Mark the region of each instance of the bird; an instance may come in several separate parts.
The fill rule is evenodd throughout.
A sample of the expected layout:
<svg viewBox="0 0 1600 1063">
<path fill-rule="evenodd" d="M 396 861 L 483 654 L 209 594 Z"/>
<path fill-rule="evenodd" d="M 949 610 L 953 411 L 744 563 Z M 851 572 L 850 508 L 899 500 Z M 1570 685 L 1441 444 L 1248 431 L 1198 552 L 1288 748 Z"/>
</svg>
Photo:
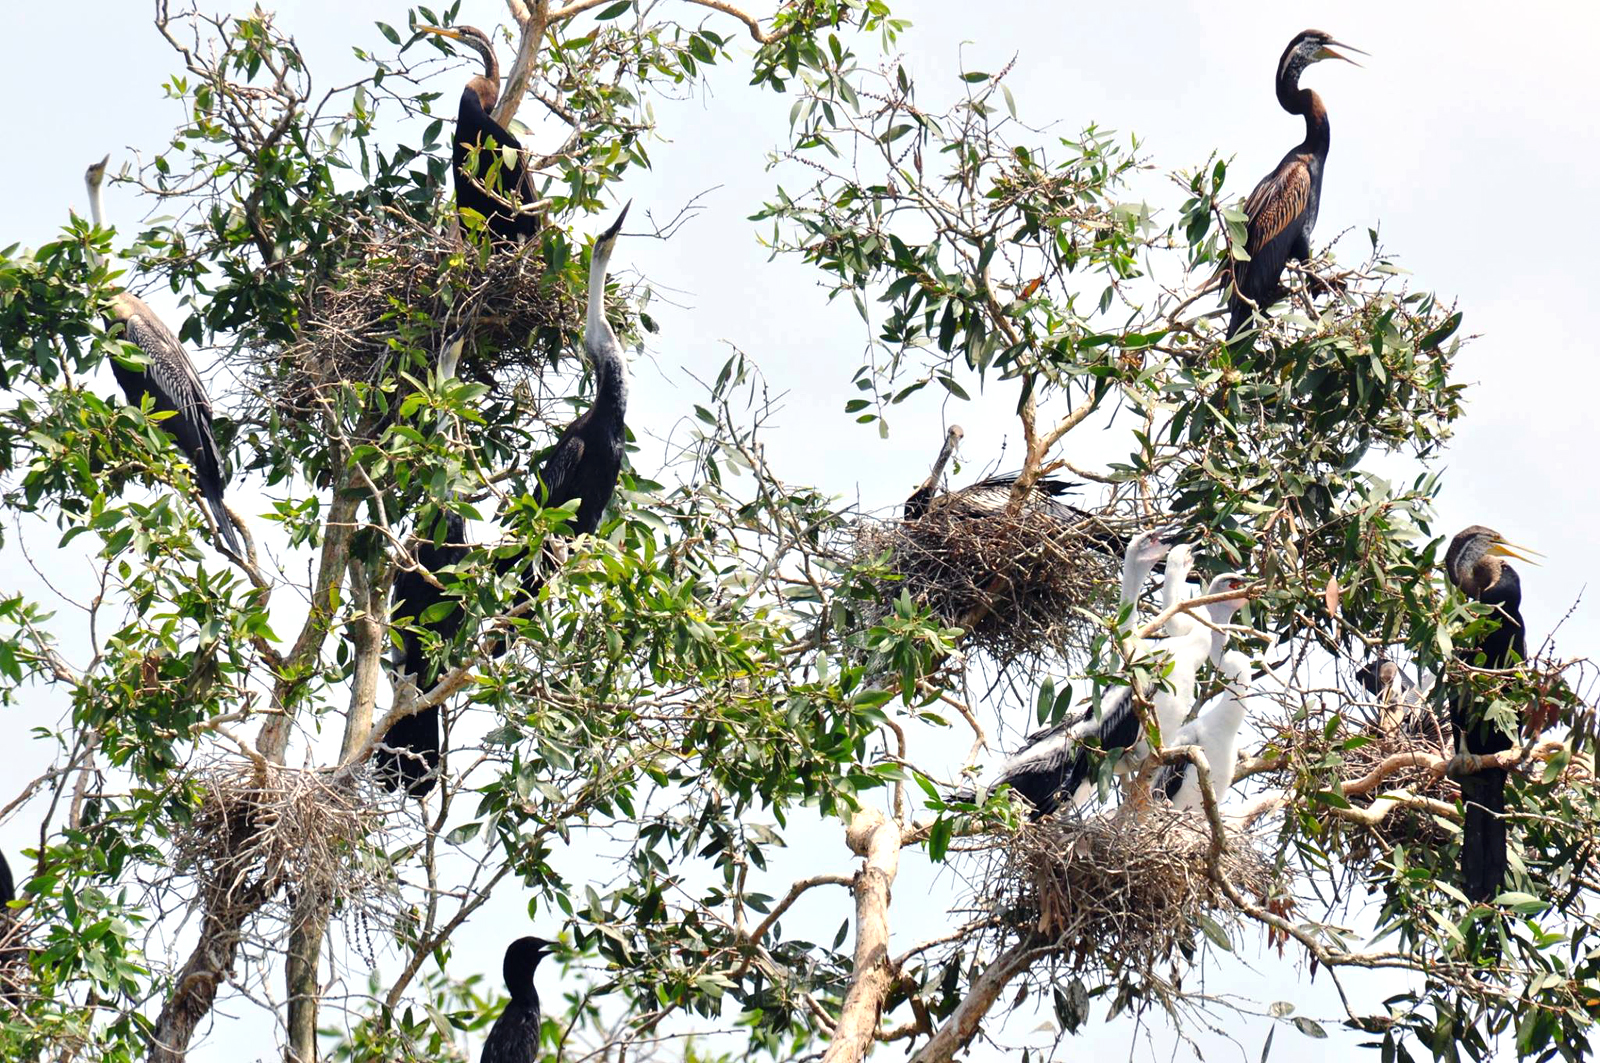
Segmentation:
<svg viewBox="0 0 1600 1063">
<path fill-rule="evenodd" d="M 1445 568 L 1448 579 L 1468 597 L 1493 607 L 1500 625 L 1472 647 L 1458 648 L 1457 655 L 1470 664 L 1481 655 L 1483 668 L 1499 669 L 1526 658 L 1525 624 L 1521 611 L 1521 579 L 1505 557 L 1536 563 L 1528 549 L 1506 541 L 1498 532 L 1479 524 L 1462 529 L 1452 540 L 1446 552 Z M 1507 771 L 1498 767 L 1458 777 L 1464 808 L 1461 861 L 1464 894 L 1472 901 L 1488 901 L 1503 885 L 1507 864 L 1507 833 L 1503 817 Z M 1513 738 L 1474 709 L 1470 688 L 1464 688 L 1451 701 L 1451 718 L 1457 751 L 1484 756 L 1510 749 Z"/>
<path fill-rule="evenodd" d="M 1356 677 L 1366 691 L 1379 701 L 1381 708 L 1376 722 L 1380 732 L 1387 735 L 1408 734 L 1435 735 L 1439 733 L 1439 723 L 1428 706 L 1427 695 L 1431 682 L 1420 688 L 1397 663 L 1382 657 L 1375 657 L 1356 671 Z"/>
<path fill-rule="evenodd" d="M 3 854 L 0 852 L 0 913 L 1 915 L 8 904 L 15 899 L 15 888 L 14 881 L 10 867 Z"/>
<path fill-rule="evenodd" d="M 614 493 L 625 451 L 628 375 L 622 347 L 605 316 L 604 303 L 607 269 L 620 231 L 632 202 L 628 202 L 612 224 L 596 239 L 591 255 L 583 348 L 595 380 L 595 396 L 590 407 L 565 429 L 540 471 L 545 507 L 561 506 L 577 498 L 579 505 L 570 527 L 577 534 L 595 534 Z"/>
<path fill-rule="evenodd" d="M 1364 55 L 1368 53 L 1337 41 L 1324 31 L 1309 29 L 1297 34 L 1282 53 L 1274 82 L 1278 102 L 1288 113 L 1305 117 L 1305 139 L 1286 154 L 1275 169 L 1257 184 L 1243 205 L 1248 218 L 1245 250 L 1249 259 L 1225 263 L 1219 275 L 1228 294 L 1229 322 L 1225 337 L 1230 340 L 1248 323 L 1254 311 L 1263 311 L 1281 296 L 1280 278 L 1288 259 L 1310 260 L 1310 238 L 1317 219 L 1325 164 L 1329 147 L 1329 123 L 1326 109 L 1316 91 L 1299 87 L 1299 78 L 1308 65 L 1331 58 L 1361 65 L 1334 50 L 1334 45 Z"/>
<path fill-rule="evenodd" d="M 158 423 L 184 454 L 194 470 L 194 477 L 208 505 L 225 549 L 235 557 L 244 557 L 232 518 L 223 500 L 227 478 L 223 458 L 214 434 L 212 402 L 180 341 L 142 299 L 124 290 L 112 296 L 110 317 L 114 325 L 121 324 L 124 338 L 141 349 L 147 362 L 143 369 L 133 368 L 113 358 L 112 372 L 130 404 L 138 406 L 148 394 L 156 411 L 174 414 Z M 85 176 L 93 222 L 97 228 L 105 228 L 101 188 L 109 156 L 89 166 Z M 92 255 L 95 266 L 104 266 L 104 261 L 97 253 Z"/>
<path fill-rule="evenodd" d="M 1199 746 L 1204 753 L 1211 777 L 1214 799 L 1220 803 L 1231 786 L 1237 763 L 1238 737 L 1244 716 L 1244 697 L 1250 681 L 1250 663 L 1248 657 L 1236 651 L 1227 651 L 1223 656 L 1220 668 L 1224 676 L 1224 686 L 1195 720 L 1186 723 L 1169 739 L 1163 736 L 1163 744 L 1168 747 Z M 1198 773 L 1192 761 L 1179 764 L 1164 764 L 1152 783 L 1152 793 L 1164 794 L 1178 810 L 1203 808 L 1203 797 L 1199 788 Z"/>
<path fill-rule="evenodd" d="M 1188 634 L 1155 645 L 1171 662 L 1167 688 L 1146 693 L 1154 709 L 1162 746 L 1173 745 L 1172 736 L 1180 732 L 1192 706 L 1200 663 L 1211 658 L 1223 660 L 1228 637 L 1224 628 L 1243 604 L 1243 597 L 1216 602 L 1205 607 L 1211 627 L 1196 622 Z M 1073 795 L 1073 804 L 1081 806 L 1093 792 L 1093 770 L 1096 751 L 1126 750 L 1114 769 L 1123 774 L 1131 771 L 1150 751 L 1134 704 L 1132 687 L 1119 688 L 1113 702 L 1087 730 L 1079 736 L 1066 771 L 1062 791 Z M 1251 580 L 1243 573 L 1231 572 L 1216 576 L 1207 587 L 1207 596 L 1241 591 Z M 1181 552 L 1178 561 L 1181 567 L 1187 561 Z"/>
<path fill-rule="evenodd" d="M 511 998 L 490 1030 L 480 1059 L 482 1063 L 535 1063 L 539 1049 L 541 1018 L 540 1000 L 534 982 L 534 970 L 555 943 L 538 937 L 526 936 L 515 941 L 507 948 L 503 963 L 503 974 Z"/>
<path fill-rule="evenodd" d="M 451 644 L 460 631 L 465 611 L 462 602 L 431 584 L 416 568 L 399 572 L 392 591 L 392 622 L 409 625 L 402 631 L 397 674 L 411 677 L 420 695 L 433 688 L 450 658 L 439 661 L 430 652 L 423 630 L 445 645 Z M 395 722 L 385 734 L 374 754 L 375 773 L 389 792 L 404 785 L 410 796 L 420 798 L 431 792 L 436 784 L 441 752 L 439 708 L 432 705 Z M 464 518 L 453 512 L 447 516 L 444 543 L 423 539 L 414 550 L 417 563 L 436 576 L 467 556 Z M 446 601 L 454 604 L 447 611 L 437 608 Z"/>
<path fill-rule="evenodd" d="M 1028 736 L 1022 747 L 1005 762 L 994 785 L 1007 784 L 1034 807 L 1036 820 L 1058 810 L 1064 798 L 1080 808 L 1094 792 L 1094 752 L 1130 750 L 1135 755 L 1119 759 L 1118 768 L 1125 771 L 1147 752 L 1131 687 L 1121 687 L 1103 704 L 1098 716 L 1091 705 L 1053 726 Z M 1123 608 L 1131 604 L 1157 561 L 1170 550 L 1171 528 L 1134 536 L 1124 561 Z M 1187 711 L 1170 691 L 1157 691 L 1152 699 L 1162 728 L 1175 728 Z M 1193 669 L 1211 646 L 1210 629 L 1196 625 L 1205 638 L 1194 637 L 1176 650 L 1194 657 Z M 1208 595 L 1240 590 L 1249 580 L 1240 573 L 1229 573 L 1212 580 Z M 1213 624 L 1226 624 L 1242 603 L 1232 599 L 1207 606 Z M 975 790 L 963 789 L 951 796 L 956 801 L 974 801 Z"/>
<path fill-rule="evenodd" d="M 1011 472 L 988 477 L 954 491 L 938 493 L 945 468 L 965 433 L 958 424 L 946 430 L 945 440 L 928 477 L 906 500 L 902 508 L 903 521 L 912 522 L 934 514 L 961 519 L 981 519 L 1001 516 L 1010 507 L 1019 472 Z M 1061 500 L 1084 485 L 1045 474 L 1037 478 L 1022 505 L 1041 508 L 1046 516 L 1055 518 L 1081 534 L 1095 550 L 1110 556 L 1122 556 L 1129 542 L 1096 515 Z"/>
<path fill-rule="evenodd" d="M 12 1007 L 21 1008 L 23 1001 L 23 978 L 28 957 L 28 948 L 19 945 L 0 948 L 0 994 Z M 0 853 L 0 942 L 11 936 L 14 924 L 14 917 L 8 906 L 16 897 L 13 875 L 4 855 Z"/>
<path fill-rule="evenodd" d="M 417 31 L 463 42 L 481 54 L 486 71 L 469 79 L 462 92 L 452 144 L 452 170 L 458 209 L 475 211 L 494 240 L 518 242 L 539 232 L 539 216 L 525 208 L 537 200 L 518 139 L 493 119 L 492 113 L 499 96 L 499 69 L 492 42 L 482 30 L 472 26 L 449 27 L 419 26 Z"/>
<path fill-rule="evenodd" d="M 908 521 L 919 519 L 926 514 L 942 480 L 945 468 L 960 441 L 964 436 L 964 430 L 958 425 L 951 425 L 947 431 L 945 442 L 934 463 L 929 476 L 905 501 L 903 509 L 903 518 Z"/>
<path fill-rule="evenodd" d="M 591 255 L 588 298 L 583 348 L 595 381 L 595 396 L 589 408 L 568 425 L 544 461 L 539 474 L 543 508 L 560 507 L 577 499 L 578 506 L 568 526 L 575 535 L 596 533 L 614 493 L 625 453 L 628 374 L 622 347 L 603 312 L 607 269 L 619 233 L 632 202 L 628 202 L 613 223 L 597 237 Z M 527 551 L 517 550 L 496 560 L 496 574 L 503 578 L 516 573 L 526 565 Z M 529 601 L 544 581 L 535 575 L 527 579 L 513 605 Z M 497 639 L 490 648 L 497 657 L 508 648 L 504 639 Z M 553 563 L 553 544 L 547 543 L 543 554 Z"/>
</svg>

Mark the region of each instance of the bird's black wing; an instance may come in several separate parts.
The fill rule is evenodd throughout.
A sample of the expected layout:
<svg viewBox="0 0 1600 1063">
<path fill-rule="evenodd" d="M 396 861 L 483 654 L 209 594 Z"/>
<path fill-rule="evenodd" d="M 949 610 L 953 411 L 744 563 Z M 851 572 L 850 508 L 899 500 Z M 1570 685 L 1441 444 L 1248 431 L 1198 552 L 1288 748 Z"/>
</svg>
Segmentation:
<svg viewBox="0 0 1600 1063">
<path fill-rule="evenodd" d="M 1309 206 L 1313 183 L 1309 163 L 1304 156 L 1291 152 L 1276 169 L 1259 183 L 1245 202 L 1244 209 L 1249 218 L 1245 251 L 1250 256 L 1248 261 L 1233 264 L 1233 281 L 1237 290 L 1230 297 L 1230 338 L 1249 318 L 1252 309 L 1243 299 L 1250 299 L 1261 311 L 1276 297 L 1283 269 L 1304 237 L 1304 219 Z"/>
<path fill-rule="evenodd" d="M 180 341 L 159 318 L 141 303 L 128 298 L 123 305 L 128 308 L 123 319 L 126 337 L 143 351 L 147 363 L 141 385 L 152 397 L 156 410 L 173 412 L 160 426 L 172 436 L 195 470 L 197 483 L 205 497 L 221 535 L 230 550 L 242 557 L 242 549 L 223 501 L 225 478 L 223 461 L 213 431 L 213 410 L 208 394 Z M 129 393 L 129 401 L 138 402 L 142 396 Z"/>
<path fill-rule="evenodd" d="M 476 92 L 469 86 L 463 93 L 458 113 L 457 142 L 453 151 L 458 203 L 480 211 L 495 236 L 532 235 L 538 231 L 538 217 L 532 214 L 511 211 L 506 205 L 496 202 L 466 179 L 464 165 L 474 147 L 480 150 L 475 175 L 484 186 L 498 193 L 503 200 L 525 206 L 536 200 L 529 172 L 524 162 L 520 140 L 485 111 Z M 487 150 L 491 138 L 502 164 L 498 180 L 492 184 L 487 179 L 494 157 Z"/>
<path fill-rule="evenodd" d="M 15 899 L 15 887 L 12 873 L 4 856 L 0 853 L 0 908 Z M 6 913 L 0 912 L 0 918 Z"/>
<path fill-rule="evenodd" d="M 1107 703 L 1103 702 L 1099 719 L 1089 719 L 1080 730 L 1071 761 L 1059 788 L 1059 793 L 1069 797 L 1090 779 L 1095 757 L 1113 750 L 1123 750 L 1135 747 L 1141 736 L 1140 720 L 1133 703 L 1131 687 L 1121 687 Z"/>
<path fill-rule="evenodd" d="M 393 621 L 406 627 L 401 633 L 401 674 L 412 676 L 420 694 L 434 687 L 443 667 L 452 660 L 448 653 L 440 662 L 431 658 L 421 631 L 429 632 L 448 645 L 461 631 L 465 611 L 460 601 L 427 581 L 418 571 L 406 570 L 395 577 Z M 435 705 L 398 720 L 386 733 L 382 742 L 394 751 L 379 749 L 374 755 L 375 772 L 388 790 L 394 790 L 403 784 L 412 796 L 420 797 L 430 792 L 435 784 L 441 749 L 439 710 Z M 445 543 L 423 542 L 416 550 L 417 561 L 442 580 L 441 573 L 466 557 L 465 524 L 459 515 L 451 513 L 447 519 Z"/>
<path fill-rule="evenodd" d="M 540 471 L 540 480 L 545 490 L 543 505 L 547 507 L 561 506 L 580 496 L 580 473 L 586 450 L 586 442 L 579 430 L 582 417 L 571 425 L 559 440 L 549 455 Z"/>
</svg>

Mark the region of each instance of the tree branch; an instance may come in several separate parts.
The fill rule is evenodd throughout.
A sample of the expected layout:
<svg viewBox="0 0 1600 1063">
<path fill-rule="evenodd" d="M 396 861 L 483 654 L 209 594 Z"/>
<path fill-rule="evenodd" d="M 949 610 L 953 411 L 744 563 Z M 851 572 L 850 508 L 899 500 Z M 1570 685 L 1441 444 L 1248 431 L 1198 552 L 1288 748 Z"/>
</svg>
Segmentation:
<svg viewBox="0 0 1600 1063">
<path fill-rule="evenodd" d="M 854 815 L 847 831 L 847 844 L 864 861 L 853 880 L 856 904 L 856 943 L 852 980 L 822 1063 L 857 1063 L 865 1057 L 877 1037 L 882 1004 L 895 979 L 888 955 L 889 939 L 888 907 L 891 887 L 896 876 L 902 840 L 899 828 L 877 809 L 866 805 Z"/>
</svg>

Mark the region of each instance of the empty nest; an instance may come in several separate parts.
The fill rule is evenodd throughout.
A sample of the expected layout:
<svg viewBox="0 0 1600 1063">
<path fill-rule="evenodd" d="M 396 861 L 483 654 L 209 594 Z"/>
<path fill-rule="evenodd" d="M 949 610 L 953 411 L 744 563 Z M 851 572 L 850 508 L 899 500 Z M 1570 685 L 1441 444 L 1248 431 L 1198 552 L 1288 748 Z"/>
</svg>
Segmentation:
<svg viewBox="0 0 1600 1063">
<path fill-rule="evenodd" d="M 513 251 L 499 247 L 492 255 L 416 225 L 378 224 L 343 271 L 311 287 L 300 309 L 295 341 L 259 351 L 253 361 L 253 383 L 280 415 L 306 421 L 325 411 L 348 384 L 376 384 L 419 355 L 422 362 L 409 368 L 419 376 L 431 368 L 451 336 L 469 322 L 471 339 L 463 349 L 457 375 L 464 380 L 478 380 L 507 395 L 558 357 L 567 337 L 582 325 L 580 304 L 560 274 L 547 269 L 535 242 Z"/>
<path fill-rule="evenodd" d="M 1192 953 L 1197 934 L 1222 935 L 1238 916 L 1208 872 L 1212 833 L 1202 818 L 1157 803 L 1135 816 L 1058 816 L 1028 825 L 997 847 L 983 885 L 984 906 L 1020 934 L 1037 936 L 1083 978 L 1146 980 L 1179 949 Z M 1269 905 L 1285 890 L 1284 878 L 1242 832 L 1229 828 L 1219 870 L 1241 893 Z"/>
<path fill-rule="evenodd" d="M 1101 627 L 1093 616 L 1106 612 L 1115 601 L 1123 538 L 1117 529 L 1123 522 L 1107 513 L 1080 512 L 1035 493 L 1016 508 L 982 508 L 960 504 L 960 494 L 942 497 L 927 513 L 915 519 L 863 520 L 853 527 L 853 553 L 864 561 L 885 557 L 893 576 L 879 582 L 880 598 L 890 602 L 905 593 L 948 625 L 966 630 L 968 641 L 1004 662 L 1028 655 L 1049 654 L 1060 657 L 1086 652 Z"/>
<path fill-rule="evenodd" d="M 381 862 L 364 859 L 365 835 L 377 823 L 373 795 L 355 786 L 331 785 L 326 774 L 269 764 L 226 759 L 200 771 L 191 780 L 201 799 L 191 820 L 174 831 L 176 868 L 198 880 L 212 910 L 234 907 L 246 915 L 274 903 L 285 886 L 298 893 L 324 897 L 362 911 L 377 912 L 394 893 L 393 882 Z"/>
</svg>

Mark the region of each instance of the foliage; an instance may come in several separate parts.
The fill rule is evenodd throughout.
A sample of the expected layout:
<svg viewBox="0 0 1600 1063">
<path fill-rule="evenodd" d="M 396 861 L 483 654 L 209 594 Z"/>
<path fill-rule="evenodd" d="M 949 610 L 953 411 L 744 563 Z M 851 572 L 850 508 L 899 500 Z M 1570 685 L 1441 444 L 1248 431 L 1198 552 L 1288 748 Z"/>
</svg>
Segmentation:
<svg viewBox="0 0 1600 1063">
<path fill-rule="evenodd" d="M 1222 160 L 1178 176 L 1172 203 L 1129 200 L 1143 149 L 1093 124 L 1066 138 L 1027 126 L 1002 70 L 964 72 L 947 103 L 892 58 L 873 70 L 856 50 L 894 54 L 908 25 L 879 0 L 797 0 L 758 22 L 720 3 L 614 3 L 561 8 L 535 44 L 528 141 L 546 227 L 511 265 L 471 238 L 451 243 L 447 112 L 462 68 L 412 30 L 464 16 L 420 7 L 356 45 L 359 80 L 320 92 L 292 35 L 265 12 L 217 18 L 158 5 L 157 27 L 181 66 L 165 87 L 181 117 L 169 143 L 128 174 L 162 217 L 137 234 L 69 219 L 44 247 L 0 252 L 0 451 L 7 513 L 33 516 L 94 561 L 100 592 L 82 607 L 0 600 L 0 694 L 10 703 L 50 686 L 71 702 L 69 717 L 35 732 L 46 811 L 15 923 L 33 949 L 28 997 L 0 1026 L 3 1051 L 131 1061 L 172 1031 L 215 944 L 237 999 L 284 1000 L 281 960 L 334 963 L 352 996 L 286 1005 L 289 1054 L 320 1028 L 324 1054 L 346 1060 L 455 1059 L 489 1024 L 499 986 L 460 972 L 456 933 L 493 896 L 521 882 L 540 933 L 564 937 L 561 1004 L 546 990 L 545 1051 L 563 1060 L 616 1049 L 697 1059 L 837 1054 L 862 1014 L 872 1038 L 921 1041 L 920 1059 L 946 1059 L 989 1015 L 1007 980 L 1050 973 L 1068 947 L 1014 921 L 978 918 L 898 956 L 870 959 L 867 919 L 825 941 L 789 911 L 809 890 L 865 884 L 903 858 L 961 862 L 1017 825 L 1005 796 L 978 806 L 943 797 L 939 745 L 984 736 L 967 690 L 996 677 L 996 712 L 1059 720 L 1080 692 L 1125 682 L 1128 617 L 1074 616 L 1097 635 L 1086 653 L 1048 655 L 1047 676 L 991 659 L 906 594 L 880 551 L 854 552 L 855 518 L 825 489 L 786 483 L 764 456 L 771 407 L 758 368 L 736 353 L 699 397 L 663 468 L 625 468 L 617 504 L 598 536 L 570 540 L 570 510 L 540 506 L 540 451 L 584 403 L 577 316 L 597 215 L 657 148 L 656 109 L 748 62 L 750 82 L 793 99 L 776 192 L 753 216 L 775 255 L 798 256 L 859 311 L 870 341 L 844 414 L 888 436 L 932 395 L 960 402 L 988 387 L 1014 396 L 1026 446 L 1018 500 L 1093 418 L 1131 420 L 1126 457 L 1097 472 L 1106 512 L 1179 516 L 1216 564 L 1260 575 L 1245 619 L 1279 660 L 1275 733 L 1248 767 L 1273 877 L 1342 887 L 1258 904 L 1191 859 L 1193 893 L 1331 969 L 1397 968 L 1421 977 L 1381 1015 L 1349 1014 L 1388 1058 L 1487 1056 L 1504 1030 L 1521 1054 L 1584 1053 L 1600 1000 L 1588 858 L 1597 821 L 1583 665 L 1544 659 L 1490 673 L 1455 655 L 1495 621 L 1443 588 L 1430 507 L 1437 476 L 1391 485 L 1369 470 L 1374 455 L 1435 459 L 1461 413 L 1459 310 L 1410 286 L 1375 236 L 1358 266 L 1319 255 L 1254 347 L 1222 345 L 1205 283 L 1240 234 Z M 1529 748 L 1514 783 L 1516 879 L 1492 907 L 1468 908 L 1452 886 L 1455 842 L 1416 847 L 1374 835 L 1344 792 L 1369 733 L 1359 699 L 1327 679 L 1353 653 L 1389 646 L 1509 716 L 1536 703 L 1573 726 L 1568 740 Z M 101 317 L 114 290 L 163 284 L 179 299 L 183 340 L 216 353 L 245 389 L 216 377 L 219 440 L 240 478 L 265 486 L 271 510 L 245 515 L 257 541 L 238 564 L 210 551 L 189 468 L 160 427 L 163 415 L 96 392 L 96 367 L 138 355 Z M 424 807 L 377 790 L 364 766 L 386 709 L 377 678 L 401 625 L 387 623 L 390 587 L 451 512 L 479 523 L 463 559 L 432 574 L 464 620 L 449 640 L 433 639 L 449 754 L 437 797 Z M 264 836 L 267 802 L 228 804 L 205 780 L 298 778 L 379 813 L 274 860 L 349 861 L 336 875 L 268 874 L 242 860 Z M 1185 1017 L 1182 987 L 1111 976 L 1053 995 L 1063 1035 L 1082 1024 L 1091 998 Z M 840 820 L 862 865 L 856 877 L 843 847 L 790 887 L 767 869 L 790 840 Z M 472 370 L 441 380 L 436 359 L 455 329 L 515 298 L 524 316 L 475 333 Z M 612 324 L 636 348 L 657 328 L 647 285 L 607 291 Z M 1377 892 L 1384 952 L 1344 933 L 1345 886 Z M 1174 963 L 1228 950 L 1229 937 L 1200 912 Z M 364 979 L 317 951 L 331 924 L 371 971 Z M 354 323 L 363 362 L 327 368 L 328 335 Z M 179 913 L 197 913 L 203 947 L 185 956 L 166 934 Z M 533 599 L 507 573 L 524 557 L 548 567 Z M 893 860 L 866 813 L 889 812 Z M 1454 803 L 1428 808 L 1450 838 Z"/>
</svg>

